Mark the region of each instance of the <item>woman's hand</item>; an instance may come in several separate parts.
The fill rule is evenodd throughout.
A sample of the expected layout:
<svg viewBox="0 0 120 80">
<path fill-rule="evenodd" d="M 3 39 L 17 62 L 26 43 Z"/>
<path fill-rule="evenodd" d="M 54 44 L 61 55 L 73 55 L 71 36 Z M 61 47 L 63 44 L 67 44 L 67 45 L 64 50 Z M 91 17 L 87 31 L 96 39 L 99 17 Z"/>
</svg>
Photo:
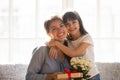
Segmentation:
<svg viewBox="0 0 120 80">
<path fill-rule="evenodd" d="M 57 79 L 57 75 L 62 74 L 64 73 L 62 72 L 57 72 L 53 74 L 55 75 L 54 80 L 69 80 L 67 79 Z"/>
<path fill-rule="evenodd" d="M 62 72 L 56 72 L 52 74 L 47 74 L 46 79 L 44 80 L 69 80 L 67 79 L 57 79 L 57 75 L 60 74 L 64 73 Z"/>
</svg>

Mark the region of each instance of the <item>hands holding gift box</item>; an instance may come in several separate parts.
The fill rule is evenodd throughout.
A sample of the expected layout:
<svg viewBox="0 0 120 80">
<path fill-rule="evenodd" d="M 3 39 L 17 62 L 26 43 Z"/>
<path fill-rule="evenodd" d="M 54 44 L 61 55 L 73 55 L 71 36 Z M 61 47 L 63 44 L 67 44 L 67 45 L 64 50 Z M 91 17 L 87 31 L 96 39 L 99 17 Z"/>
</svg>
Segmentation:
<svg viewBox="0 0 120 80">
<path fill-rule="evenodd" d="M 52 74 L 47 74 L 46 80 L 70 80 L 72 78 L 79 78 L 83 77 L 83 74 L 79 72 L 78 72 L 75 70 L 70 70 L 66 68 L 64 71 L 66 73 L 61 72 L 57 72 Z"/>
<path fill-rule="evenodd" d="M 51 74 L 47 74 L 46 80 L 68 80 L 67 76 L 66 78 L 64 77 L 65 78 L 61 78 L 59 77 L 58 79 L 58 75 L 61 75 L 59 76 L 63 75 L 63 72 L 58 72 Z"/>
<path fill-rule="evenodd" d="M 79 78 L 83 77 L 83 74 L 79 72 L 78 72 L 75 70 L 70 70 L 66 68 L 64 71 L 66 73 L 62 74 L 58 74 L 57 77 L 57 79 L 66 79 L 67 77 L 67 80 L 73 78 Z"/>
</svg>

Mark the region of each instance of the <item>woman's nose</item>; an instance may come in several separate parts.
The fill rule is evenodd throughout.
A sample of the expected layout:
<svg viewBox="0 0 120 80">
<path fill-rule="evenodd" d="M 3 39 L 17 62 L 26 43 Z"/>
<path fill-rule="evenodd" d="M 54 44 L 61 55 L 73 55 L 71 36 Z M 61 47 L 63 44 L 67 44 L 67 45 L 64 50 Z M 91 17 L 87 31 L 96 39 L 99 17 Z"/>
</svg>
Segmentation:
<svg viewBox="0 0 120 80">
<path fill-rule="evenodd" d="M 62 30 L 61 26 L 59 29 L 58 27 L 58 31 L 62 31 Z"/>
</svg>

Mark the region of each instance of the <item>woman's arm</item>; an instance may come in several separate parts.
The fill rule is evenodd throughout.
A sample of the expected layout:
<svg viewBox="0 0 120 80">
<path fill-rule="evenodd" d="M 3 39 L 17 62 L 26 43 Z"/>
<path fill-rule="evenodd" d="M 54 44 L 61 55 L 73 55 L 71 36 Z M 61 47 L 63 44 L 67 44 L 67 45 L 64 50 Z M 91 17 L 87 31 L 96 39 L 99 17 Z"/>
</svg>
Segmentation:
<svg viewBox="0 0 120 80">
<path fill-rule="evenodd" d="M 57 74 L 63 73 L 61 72 L 57 72 L 49 74 L 45 73 L 44 74 L 42 73 L 41 72 L 42 69 L 44 64 L 45 64 L 45 60 L 47 52 L 46 54 L 47 50 L 45 53 L 43 49 L 43 48 L 41 48 L 35 51 L 34 52 L 34 53 L 32 57 L 29 65 L 28 68 L 26 76 L 26 80 L 57 80 Z"/>
<path fill-rule="evenodd" d="M 34 53 L 32 57 L 29 65 L 28 68 L 26 76 L 26 80 L 45 80 L 46 74 L 38 74 L 38 73 L 41 69 L 44 62 L 44 57 L 46 57 L 42 54 L 39 54 L 40 50 L 36 50 L 35 52 L 34 50 Z"/>
<path fill-rule="evenodd" d="M 51 80 L 55 78 L 56 73 L 50 74 L 41 74 L 40 72 L 44 64 L 45 58 L 46 55 L 44 54 L 42 49 L 44 48 L 40 48 L 40 49 L 34 51 L 33 53 L 34 53 L 32 57 L 29 65 L 28 68 L 26 76 L 26 80 Z"/>
</svg>

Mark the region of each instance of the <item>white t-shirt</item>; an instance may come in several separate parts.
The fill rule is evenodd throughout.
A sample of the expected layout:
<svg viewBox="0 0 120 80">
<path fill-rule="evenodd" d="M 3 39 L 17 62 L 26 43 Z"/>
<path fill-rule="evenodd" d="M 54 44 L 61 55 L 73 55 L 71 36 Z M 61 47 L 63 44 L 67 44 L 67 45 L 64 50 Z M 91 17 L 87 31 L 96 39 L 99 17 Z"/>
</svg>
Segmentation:
<svg viewBox="0 0 120 80">
<path fill-rule="evenodd" d="M 82 57 L 87 59 L 91 61 L 92 65 L 92 66 L 88 74 L 92 76 L 90 77 L 92 77 L 99 73 L 99 72 L 95 64 L 94 59 L 94 52 L 93 45 L 93 41 L 90 35 L 88 34 L 87 34 L 83 36 L 77 39 L 78 40 L 70 41 L 69 40 L 68 45 L 71 49 L 76 48 L 80 45 L 80 43 L 84 42 L 90 44 L 90 45 L 86 50 L 84 54 L 83 52 L 84 56 L 82 56 Z"/>
</svg>

